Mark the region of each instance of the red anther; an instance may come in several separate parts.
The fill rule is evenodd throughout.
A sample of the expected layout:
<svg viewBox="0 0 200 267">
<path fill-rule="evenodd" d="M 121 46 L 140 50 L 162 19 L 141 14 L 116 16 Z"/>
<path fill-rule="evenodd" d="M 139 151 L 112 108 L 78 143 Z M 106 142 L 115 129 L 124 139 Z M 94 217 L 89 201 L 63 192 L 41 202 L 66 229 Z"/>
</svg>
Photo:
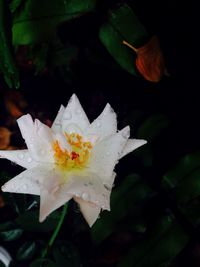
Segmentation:
<svg viewBox="0 0 200 267">
<path fill-rule="evenodd" d="M 73 160 L 79 157 L 79 154 L 73 151 L 71 153 L 71 159 Z"/>
</svg>

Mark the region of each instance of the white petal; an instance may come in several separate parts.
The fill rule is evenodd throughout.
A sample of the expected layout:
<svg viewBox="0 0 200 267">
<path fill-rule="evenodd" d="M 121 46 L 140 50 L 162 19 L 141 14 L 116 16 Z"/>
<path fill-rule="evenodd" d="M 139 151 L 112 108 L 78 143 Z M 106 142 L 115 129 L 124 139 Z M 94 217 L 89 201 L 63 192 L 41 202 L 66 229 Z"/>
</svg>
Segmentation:
<svg viewBox="0 0 200 267">
<path fill-rule="evenodd" d="M 78 197 L 86 201 L 90 202 L 99 206 L 103 209 L 110 210 L 110 201 L 107 196 L 107 188 L 105 188 L 100 178 L 97 174 L 91 173 L 81 174 L 80 172 L 80 175 L 75 175 L 75 174 L 71 176 L 71 181 L 68 186 L 67 193 L 73 195 L 74 197 Z"/>
<path fill-rule="evenodd" d="M 77 198 L 74 200 L 79 204 L 81 212 L 83 215 L 86 221 L 89 225 L 90 227 L 94 224 L 98 217 L 101 210 L 102 209 L 98 206 L 92 203 L 81 200 L 83 199 Z"/>
<path fill-rule="evenodd" d="M 89 126 L 89 121 L 76 95 L 74 93 L 69 101 L 67 106 L 62 117 L 61 123 L 62 125 L 62 130 L 69 133 L 74 130 L 73 129 L 72 125 L 73 126 L 75 125 L 77 129 L 81 129 L 79 130 L 83 133 L 85 129 Z M 75 129 L 74 129 L 75 131 L 77 130 Z"/>
<path fill-rule="evenodd" d="M 0 151 L 0 158 L 4 158 L 9 160 L 27 169 L 29 169 L 34 167 L 38 165 L 38 163 L 32 159 L 28 150 L 4 150 Z"/>
<path fill-rule="evenodd" d="M 67 202 L 72 198 L 72 195 L 67 194 L 65 189 L 63 188 L 65 187 L 61 187 L 58 191 L 54 193 L 55 194 L 50 193 L 46 190 L 45 189 L 41 190 L 40 199 L 40 214 L 39 221 L 42 222 L 46 219 L 46 217 L 54 211 L 59 208 Z"/>
<path fill-rule="evenodd" d="M 123 151 L 122 150 L 122 154 L 119 157 L 119 159 L 123 157 L 134 150 L 147 143 L 147 141 L 146 140 L 138 139 L 129 139 L 126 144 Z"/>
<path fill-rule="evenodd" d="M 38 168 L 37 167 L 29 170 L 26 170 L 10 180 L 2 186 L 2 191 L 7 192 L 18 193 L 31 194 L 36 195 L 40 195 L 40 183 L 42 179 L 43 178 L 38 176 L 39 174 Z"/>
<path fill-rule="evenodd" d="M 87 130 L 86 132 L 86 136 L 96 136 L 98 137 L 98 141 L 100 141 L 105 138 L 111 135 L 116 133 L 117 129 L 117 123 L 116 114 L 113 110 L 109 104 L 107 104 L 103 111 L 96 120 L 93 121 L 90 126 Z"/>
<path fill-rule="evenodd" d="M 30 115 L 28 114 L 21 117 L 17 120 L 19 127 L 23 137 L 24 138 L 30 154 L 35 161 L 42 162 L 54 162 L 52 147 L 52 141 L 51 130 L 45 125 L 38 120 L 37 119 L 34 123 Z"/>
<path fill-rule="evenodd" d="M 119 155 L 121 154 L 128 139 L 130 134 L 130 128 L 127 126 L 119 132 L 103 140 L 95 145 L 92 151 L 90 162 L 90 168 L 93 172 L 98 173 L 98 175 L 102 178 L 104 183 L 107 183 L 107 181 L 112 175 L 115 166 L 118 162 Z"/>
<path fill-rule="evenodd" d="M 63 114 L 64 114 L 65 108 L 63 105 L 61 105 L 57 115 L 52 125 L 52 127 L 51 127 L 54 132 L 59 132 L 61 129 L 61 122 Z"/>
</svg>

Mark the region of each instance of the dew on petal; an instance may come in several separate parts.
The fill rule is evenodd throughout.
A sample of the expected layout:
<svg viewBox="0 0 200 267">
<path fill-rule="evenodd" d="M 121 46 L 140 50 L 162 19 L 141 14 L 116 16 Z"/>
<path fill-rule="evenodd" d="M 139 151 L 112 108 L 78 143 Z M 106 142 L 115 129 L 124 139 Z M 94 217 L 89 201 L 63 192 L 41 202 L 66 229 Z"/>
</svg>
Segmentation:
<svg viewBox="0 0 200 267">
<path fill-rule="evenodd" d="M 72 117 L 72 116 L 71 112 L 67 111 L 63 114 L 65 115 L 62 117 L 66 120 L 70 120 Z"/>
<path fill-rule="evenodd" d="M 101 124 L 98 120 L 97 125 L 97 127 L 101 127 Z"/>
<path fill-rule="evenodd" d="M 82 195 L 82 199 L 86 201 L 89 199 L 89 195 L 87 193 L 83 193 Z"/>
<path fill-rule="evenodd" d="M 27 160 L 28 163 L 31 163 L 32 162 L 32 158 L 30 157 L 28 157 Z"/>
<path fill-rule="evenodd" d="M 19 159 L 23 159 L 24 158 L 24 154 L 22 153 L 21 152 L 18 156 Z"/>
<path fill-rule="evenodd" d="M 22 187 L 22 190 L 27 190 L 28 187 L 25 183 Z"/>
<path fill-rule="evenodd" d="M 44 149 L 40 149 L 39 152 L 40 155 L 44 155 L 45 154 L 45 150 Z"/>
<path fill-rule="evenodd" d="M 77 109 L 76 112 L 76 114 L 80 115 L 81 114 L 81 110 L 79 109 Z"/>
<path fill-rule="evenodd" d="M 82 132 L 79 126 L 73 123 L 70 123 L 70 125 L 69 123 L 65 129 L 65 131 L 69 134 L 74 133 L 82 135 Z"/>
</svg>

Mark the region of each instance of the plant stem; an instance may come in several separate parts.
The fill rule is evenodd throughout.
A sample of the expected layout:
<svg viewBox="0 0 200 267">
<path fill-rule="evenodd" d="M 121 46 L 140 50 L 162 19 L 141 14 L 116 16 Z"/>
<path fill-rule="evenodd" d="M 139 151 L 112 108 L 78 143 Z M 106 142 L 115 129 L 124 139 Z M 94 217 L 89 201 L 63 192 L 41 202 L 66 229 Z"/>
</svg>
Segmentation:
<svg viewBox="0 0 200 267">
<path fill-rule="evenodd" d="M 62 213 L 60 217 L 59 221 L 50 239 L 46 248 L 43 252 L 42 254 L 42 258 L 45 258 L 53 244 L 59 232 L 64 221 L 65 216 L 67 212 L 68 204 L 66 203 L 63 207 Z"/>
<path fill-rule="evenodd" d="M 137 53 L 138 51 L 138 49 L 137 49 L 127 42 L 127 40 L 126 42 L 124 39 L 122 43 L 133 50 L 133 51 Z"/>
</svg>

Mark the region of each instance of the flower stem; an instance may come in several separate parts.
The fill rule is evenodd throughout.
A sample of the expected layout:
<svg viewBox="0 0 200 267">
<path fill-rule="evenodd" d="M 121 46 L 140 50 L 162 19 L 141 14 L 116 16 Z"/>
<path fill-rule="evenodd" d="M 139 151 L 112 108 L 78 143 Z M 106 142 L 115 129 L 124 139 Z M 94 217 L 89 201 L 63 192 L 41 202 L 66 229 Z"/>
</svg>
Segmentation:
<svg viewBox="0 0 200 267">
<path fill-rule="evenodd" d="M 45 258 L 52 246 L 59 232 L 64 221 L 65 216 L 67 212 L 68 204 L 66 203 L 63 207 L 62 213 L 59 220 L 57 225 L 51 237 L 45 250 L 44 250 L 42 254 L 42 258 Z"/>
<path fill-rule="evenodd" d="M 128 41 L 126 41 L 124 39 L 122 43 L 128 47 L 130 48 L 137 53 L 138 51 L 138 49 L 137 49 L 127 42 Z"/>
</svg>

